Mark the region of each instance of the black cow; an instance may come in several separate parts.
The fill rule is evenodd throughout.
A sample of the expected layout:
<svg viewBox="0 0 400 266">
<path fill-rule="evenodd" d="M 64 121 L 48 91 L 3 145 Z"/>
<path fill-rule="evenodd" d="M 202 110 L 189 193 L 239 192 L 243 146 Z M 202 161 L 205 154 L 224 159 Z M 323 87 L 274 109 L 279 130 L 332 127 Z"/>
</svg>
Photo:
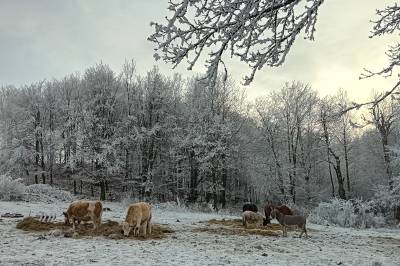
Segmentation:
<svg viewBox="0 0 400 266">
<path fill-rule="evenodd" d="M 257 214 L 258 210 L 258 209 L 256 205 L 252 203 L 245 203 L 243 206 L 243 212 L 248 211 L 256 212 Z"/>
</svg>

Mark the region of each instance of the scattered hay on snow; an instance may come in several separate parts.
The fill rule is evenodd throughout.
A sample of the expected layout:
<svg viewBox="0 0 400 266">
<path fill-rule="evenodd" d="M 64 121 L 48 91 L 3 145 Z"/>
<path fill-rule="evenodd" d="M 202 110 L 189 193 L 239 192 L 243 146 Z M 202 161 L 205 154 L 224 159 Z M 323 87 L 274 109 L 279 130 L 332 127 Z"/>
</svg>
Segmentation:
<svg viewBox="0 0 400 266">
<path fill-rule="evenodd" d="M 198 228 L 195 228 L 191 231 L 196 232 L 203 232 L 215 234 L 226 235 L 251 235 L 272 236 L 279 236 L 281 233 L 277 231 L 262 229 L 255 228 L 255 229 L 248 228 L 230 227 L 218 227 L 220 228 L 212 227 L 202 227 Z"/>
<path fill-rule="evenodd" d="M 230 235 L 251 235 L 274 236 L 280 236 L 282 233 L 282 226 L 279 224 L 270 224 L 266 226 L 257 227 L 253 224 L 249 224 L 246 229 L 242 224 L 242 219 L 224 219 L 220 220 L 212 219 L 202 223 L 206 223 L 207 226 L 193 229 L 194 232 L 206 232 L 215 234 Z M 298 228 L 294 227 L 288 227 L 288 231 L 294 231 Z"/>
<path fill-rule="evenodd" d="M 84 223 L 77 226 L 77 230 L 78 237 L 105 237 L 111 239 L 121 239 L 125 238 L 121 232 L 121 227 L 119 223 L 115 221 L 107 220 L 102 222 L 100 228 L 93 230 L 93 223 Z M 17 223 L 17 228 L 25 231 L 32 232 L 49 232 L 49 234 L 53 235 L 54 230 L 61 230 L 64 235 L 68 235 L 71 231 L 71 226 L 67 226 L 62 222 L 47 223 L 43 223 L 36 219 L 32 217 L 27 217 Z M 152 227 L 152 234 L 145 237 L 147 238 L 141 237 L 143 236 L 136 237 L 131 234 L 128 238 L 131 239 L 148 240 L 161 239 L 166 238 L 170 234 L 175 232 L 169 228 L 165 225 L 153 224 Z"/>
</svg>

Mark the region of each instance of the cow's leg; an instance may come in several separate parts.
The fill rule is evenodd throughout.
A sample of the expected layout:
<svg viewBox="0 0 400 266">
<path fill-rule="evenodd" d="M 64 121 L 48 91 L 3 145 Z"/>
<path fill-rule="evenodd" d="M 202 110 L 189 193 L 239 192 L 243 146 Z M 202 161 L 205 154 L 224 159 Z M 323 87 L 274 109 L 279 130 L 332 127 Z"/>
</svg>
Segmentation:
<svg viewBox="0 0 400 266">
<path fill-rule="evenodd" d="M 135 236 L 139 236 L 140 232 L 140 223 L 139 219 L 136 223 L 134 230 L 134 234 Z"/>
<path fill-rule="evenodd" d="M 73 229 L 75 232 L 76 228 L 76 224 L 75 226 L 76 219 L 74 218 L 73 217 L 72 222 Z"/>
<path fill-rule="evenodd" d="M 307 229 L 306 230 L 306 226 L 304 223 L 303 230 L 304 232 L 306 237 L 308 238 Z"/>
<path fill-rule="evenodd" d="M 99 229 L 100 223 L 100 219 L 93 214 L 91 215 L 91 219 L 93 222 L 93 228 L 95 231 L 98 227 Z"/>
<path fill-rule="evenodd" d="M 143 231 L 143 236 L 146 237 L 147 229 L 148 222 L 144 222 L 142 225 Z"/>
<path fill-rule="evenodd" d="M 151 220 L 149 219 L 147 223 L 147 233 L 150 234 L 151 234 Z"/>
</svg>

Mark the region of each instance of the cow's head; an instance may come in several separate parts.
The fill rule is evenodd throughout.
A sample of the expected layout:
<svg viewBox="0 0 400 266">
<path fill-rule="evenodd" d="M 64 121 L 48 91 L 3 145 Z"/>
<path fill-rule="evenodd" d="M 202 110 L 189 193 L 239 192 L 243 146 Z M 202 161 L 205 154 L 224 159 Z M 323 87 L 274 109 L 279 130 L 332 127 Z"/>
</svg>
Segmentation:
<svg viewBox="0 0 400 266">
<path fill-rule="evenodd" d="M 132 228 L 128 222 L 125 221 L 121 223 L 122 229 L 124 236 L 129 236 L 130 230 L 131 232 L 131 228 Z"/>
<path fill-rule="evenodd" d="M 63 214 L 65 219 L 64 222 L 65 220 L 65 225 L 70 225 L 70 220 L 67 212 L 63 212 Z"/>
</svg>

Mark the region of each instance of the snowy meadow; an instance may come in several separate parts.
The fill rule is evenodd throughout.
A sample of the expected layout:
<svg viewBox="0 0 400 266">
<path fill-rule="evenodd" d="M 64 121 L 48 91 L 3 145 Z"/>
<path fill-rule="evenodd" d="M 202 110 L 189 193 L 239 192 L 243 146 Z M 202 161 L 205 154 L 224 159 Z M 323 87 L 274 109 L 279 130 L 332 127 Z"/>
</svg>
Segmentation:
<svg viewBox="0 0 400 266">
<path fill-rule="evenodd" d="M 376 37 L 387 35 L 386 44 L 400 31 L 400 3 L 383 1 L 341 0 L 244 0 L 104 1 L 58 1 L 57 6 L 40 1 L 0 1 L 0 172 L 0 265 L 337 265 L 400 265 L 400 85 L 398 69 L 400 65 L 400 44 L 393 45 L 384 53 Z M 317 27 L 322 27 L 322 46 L 310 45 L 316 54 L 306 53 L 306 43 L 317 38 Z M 283 72 L 267 70 L 285 65 L 288 56 L 296 57 Z M 114 62 L 124 54 L 132 57 L 132 49 L 141 64 L 132 59 Z M 363 35 L 362 19 L 371 26 Z M 136 235 L 140 227 L 146 228 L 143 236 Z M 150 32 L 141 27 L 144 20 Z M 171 65 L 177 73 L 171 74 Z"/>
<path fill-rule="evenodd" d="M 125 265 L 236 265 L 346 265 L 400 265 L 399 253 L 400 247 L 400 229 L 372 229 L 356 230 L 332 226 L 308 225 L 310 238 L 298 238 L 299 232 L 289 232 L 288 238 L 283 238 L 279 232 L 279 236 L 240 235 L 203 232 L 197 229 L 207 227 L 219 227 L 205 223 L 211 219 L 233 219 L 241 216 L 224 215 L 216 213 L 203 213 L 175 208 L 171 210 L 161 207 L 155 207 L 154 214 L 154 223 L 165 224 L 175 231 L 165 239 L 155 240 L 141 240 L 125 239 L 113 240 L 100 237 L 66 238 L 62 236 L 55 236 L 50 233 L 41 232 L 29 233 L 15 228 L 19 219 L 7 218 L 2 218 L 0 222 L 0 265 Z M 20 213 L 26 216 L 41 212 L 58 214 L 69 205 L 65 202 L 44 203 L 36 202 L 10 202 L 0 201 L 0 212 Z M 125 207 L 121 203 L 105 202 L 103 206 L 108 207 L 112 210 L 104 213 L 103 218 L 121 222 L 125 214 Z"/>
<path fill-rule="evenodd" d="M 17 228 L 17 224 L 25 218 L 0 218 L 0 265 L 125 265 L 247 265 L 252 264 L 259 265 L 400 265 L 400 228 L 359 229 L 338 227 L 334 225 L 320 225 L 307 223 L 309 238 L 299 238 L 299 231 L 290 230 L 287 237 L 282 237 L 282 232 L 276 220 L 272 220 L 272 227 L 267 227 L 243 229 L 240 218 L 241 210 L 226 212 L 201 212 L 171 203 L 154 204 L 152 223 L 169 228 L 171 232 L 162 238 L 156 239 L 149 237 L 130 238 L 120 237 L 114 239 L 101 236 L 72 236 L 52 230 L 42 231 L 25 231 Z M 25 217 L 33 217 L 39 221 L 43 215 L 57 217 L 48 224 L 53 224 L 64 221 L 63 213 L 73 197 L 70 193 L 43 185 L 34 185 L 23 193 L 24 200 L 0 201 L 0 215 L 8 214 L 20 214 Z M 108 209 L 103 214 L 103 224 L 109 221 L 122 222 L 126 214 L 126 208 L 130 201 L 120 202 L 103 202 L 103 206 Z M 230 226 L 226 221 L 238 221 L 237 227 Z M 41 196 L 32 197 L 32 194 Z"/>
</svg>

